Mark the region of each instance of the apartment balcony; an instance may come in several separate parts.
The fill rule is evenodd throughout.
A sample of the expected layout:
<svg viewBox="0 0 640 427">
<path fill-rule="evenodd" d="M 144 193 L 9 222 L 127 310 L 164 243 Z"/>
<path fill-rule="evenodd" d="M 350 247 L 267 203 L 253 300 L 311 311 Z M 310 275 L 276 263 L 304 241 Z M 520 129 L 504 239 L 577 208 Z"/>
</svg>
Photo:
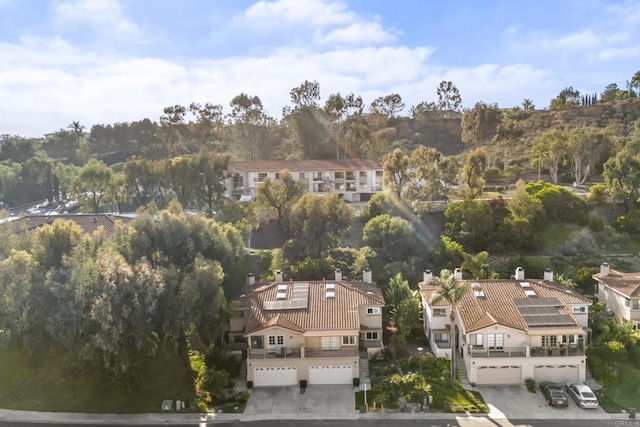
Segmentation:
<svg viewBox="0 0 640 427">
<path fill-rule="evenodd" d="M 579 356 L 583 356 L 586 354 L 581 350 L 579 349 L 577 345 L 572 345 L 565 347 L 550 347 L 546 348 L 540 347 L 530 347 L 530 357 L 556 357 Z"/>
</svg>

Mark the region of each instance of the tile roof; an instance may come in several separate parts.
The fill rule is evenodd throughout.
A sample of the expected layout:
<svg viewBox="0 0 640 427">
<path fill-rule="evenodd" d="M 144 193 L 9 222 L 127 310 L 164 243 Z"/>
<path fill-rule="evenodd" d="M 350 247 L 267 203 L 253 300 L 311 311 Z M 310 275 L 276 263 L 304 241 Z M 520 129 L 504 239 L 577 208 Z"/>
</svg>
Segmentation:
<svg viewBox="0 0 640 427">
<path fill-rule="evenodd" d="M 129 223 L 133 218 L 111 214 L 66 214 L 64 215 L 31 215 L 25 216 L 11 223 L 18 230 L 33 230 L 47 224 L 51 224 L 57 220 L 62 220 L 71 221 L 80 226 L 87 235 L 92 236 L 99 227 L 104 227 L 105 237 L 109 238 L 116 232 L 116 222 Z"/>
<path fill-rule="evenodd" d="M 593 276 L 597 280 L 612 288 L 617 290 L 626 295 L 632 297 L 640 297 L 640 272 L 624 273 L 611 269 L 607 275 L 603 275 L 599 273 Z"/>
<path fill-rule="evenodd" d="M 458 305 L 456 311 L 466 333 L 481 329 L 492 325 L 497 324 L 525 331 L 532 329 L 531 325 L 528 325 L 518 309 L 515 300 L 519 298 L 527 298 L 518 280 L 499 280 L 487 280 L 461 281 L 469 283 L 479 283 L 485 297 L 476 297 L 471 286 L 467 291 Z M 558 315 L 570 316 L 577 327 L 581 327 L 565 304 L 590 304 L 591 301 L 567 289 L 562 289 L 543 281 L 525 279 L 530 284 L 530 288 L 540 298 L 557 298 L 563 306 L 558 308 Z M 421 294 L 428 304 L 437 297 L 437 287 L 423 282 L 419 284 Z M 440 307 L 450 305 L 445 302 L 439 302 Z"/>
<path fill-rule="evenodd" d="M 280 282 L 262 283 L 246 288 L 240 298 L 241 306 L 249 309 L 245 333 L 249 334 L 276 325 L 296 331 L 361 330 L 359 311 L 359 307 L 363 305 L 384 307 L 384 300 L 380 289 L 372 284 L 360 282 L 330 281 L 312 281 L 303 283 L 309 283 L 307 307 L 298 309 L 287 309 L 265 310 L 264 303 L 270 301 L 277 301 L 278 285 L 287 285 L 287 299 L 291 298 L 293 284 L 303 282 Z M 335 283 L 335 297 L 330 298 L 326 296 L 325 283 Z"/>
<path fill-rule="evenodd" d="M 239 161 L 230 163 L 230 169 L 239 171 L 250 172 L 278 172 L 285 169 L 291 171 L 325 171 L 336 170 L 340 171 L 355 170 L 383 169 L 381 163 L 375 160 L 363 159 L 350 159 L 332 160 L 328 159 L 326 160 L 307 160 L 289 161 L 281 160 L 259 161 Z"/>
</svg>

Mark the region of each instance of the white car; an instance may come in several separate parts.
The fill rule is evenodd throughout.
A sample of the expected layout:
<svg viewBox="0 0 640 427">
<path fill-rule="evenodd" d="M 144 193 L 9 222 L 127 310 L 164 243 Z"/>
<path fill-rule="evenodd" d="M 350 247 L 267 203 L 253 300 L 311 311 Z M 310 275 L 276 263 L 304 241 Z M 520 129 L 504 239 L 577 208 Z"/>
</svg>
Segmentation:
<svg viewBox="0 0 640 427">
<path fill-rule="evenodd" d="M 567 383 L 565 388 L 568 394 L 575 402 L 579 406 L 583 408 L 599 408 L 599 403 L 594 393 L 586 384 L 577 382 L 572 383 Z"/>
</svg>

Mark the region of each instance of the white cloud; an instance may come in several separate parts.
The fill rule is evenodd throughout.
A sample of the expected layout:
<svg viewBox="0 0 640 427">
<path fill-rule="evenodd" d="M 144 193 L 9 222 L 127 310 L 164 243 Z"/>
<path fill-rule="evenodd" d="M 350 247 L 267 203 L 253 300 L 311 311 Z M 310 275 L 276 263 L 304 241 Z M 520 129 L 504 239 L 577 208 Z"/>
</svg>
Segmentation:
<svg viewBox="0 0 640 427">
<path fill-rule="evenodd" d="M 635 46 L 626 47 L 618 48 L 613 48 L 605 49 L 597 53 L 596 58 L 600 60 L 605 60 L 607 61 L 617 59 L 626 59 L 631 58 L 640 57 L 640 44 Z"/>
<path fill-rule="evenodd" d="M 261 0 L 250 7 L 241 15 L 234 19 L 235 24 L 248 27 L 279 28 L 284 25 L 302 25 L 316 27 L 323 27 L 353 23 L 357 16 L 352 12 L 348 11 L 345 3 L 339 1 L 323 0 L 277 0 L 273 1 Z"/>
<path fill-rule="evenodd" d="M 337 28 L 332 30 L 325 35 L 320 36 L 316 38 L 317 42 L 322 44 L 353 45 L 369 43 L 380 44 L 390 42 L 395 40 L 395 36 L 384 30 L 378 22 L 355 22 L 346 27 Z"/>
<path fill-rule="evenodd" d="M 612 5 L 607 7 L 606 11 L 610 13 L 618 20 L 625 23 L 632 24 L 636 23 L 640 23 L 640 3 L 633 1 L 624 4 Z"/>
<path fill-rule="evenodd" d="M 101 31 L 116 35 L 129 37 L 142 35 L 142 31 L 138 25 L 129 19 L 128 19 L 122 6 L 117 0 L 60 0 L 53 3 L 54 18 L 58 27 L 62 28 L 70 24 L 88 26 Z"/>
</svg>

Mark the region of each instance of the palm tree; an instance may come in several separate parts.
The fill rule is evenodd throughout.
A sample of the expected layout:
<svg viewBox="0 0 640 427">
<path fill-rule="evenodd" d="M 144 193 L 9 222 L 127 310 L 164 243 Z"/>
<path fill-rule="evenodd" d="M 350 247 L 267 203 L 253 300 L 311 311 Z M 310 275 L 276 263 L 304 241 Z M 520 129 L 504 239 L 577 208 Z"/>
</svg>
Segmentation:
<svg viewBox="0 0 640 427">
<path fill-rule="evenodd" d="M 434 277 L 431 282 L 438 287 L 433 303 L 446 302 L 451 306 L 450 316 L 451 352 L 451 384 L 455 385 L 455 362 L 456 358 L 455 351 L 455 315 L 456 309 L 469 287 L 469 283 L 460 283 L 455 277 L 452 271 L 445 269 L 440 272 L 440 277 Z"/>
<path fill-rule="evenodd" d="M 72 121 L 72 123 L 67 127 L 72 130 L 72 132 L 76 134 L 76 136 L 80 137 L 83 133 L 85 126 L 81 125 L 79 121 Z"/>
<path fill-rule="evenodd" d="M 524 100 L 522 103 L 523 110 L 527 112 L 535 110 L 535 105 L 534 105 L 532 100 L 530 99 L 524 99 Z"/>
<path fill-rule="evenodd" d="M 475 279 L 488 279 L 488 265 L 486 261 L 490 254 L 486 251 L 482 251 L 475 255 L 463 253 L 464 260 L 460 268 L 463 270 L 469 271 Z"/>
</svg>

